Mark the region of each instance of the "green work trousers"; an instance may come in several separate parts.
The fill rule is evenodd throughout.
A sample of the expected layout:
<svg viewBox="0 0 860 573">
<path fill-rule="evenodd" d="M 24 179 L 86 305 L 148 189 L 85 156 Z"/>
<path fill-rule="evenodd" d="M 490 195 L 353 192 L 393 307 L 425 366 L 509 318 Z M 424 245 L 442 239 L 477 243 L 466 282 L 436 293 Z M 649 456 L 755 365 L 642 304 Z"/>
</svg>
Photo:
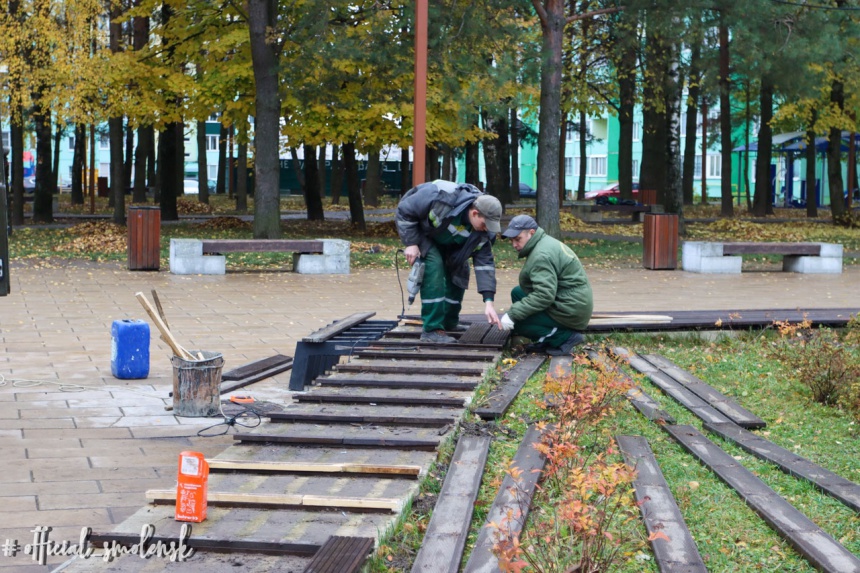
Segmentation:
<svg viewBox="0 0 860 573">
<path fill-rule="evenodd" d="M 574 331 L 560 324 L 551 318 L 546 312 L 542 311 L 527 317 L 515 323 L 513 333 L 530 339 L 535 343 L 542 343 L 552 348 L 557 348 L 571 336 Z M 512 289 L 511 294 L 512 302 L 518 302 L 527 295 L 521 287 L 517 286 Z"/>
<path fill-rule="evenodd" d="M 423 322 L 423 331 L 428 332 L 436 330 L 452 330 L 458 323 L 465 290 L 453 284 L 442 255 L 436 245 L 432 245 L 424 256 L 425 266 L 423 282 L 421 288 L 421 314 Z"/>
</svg>

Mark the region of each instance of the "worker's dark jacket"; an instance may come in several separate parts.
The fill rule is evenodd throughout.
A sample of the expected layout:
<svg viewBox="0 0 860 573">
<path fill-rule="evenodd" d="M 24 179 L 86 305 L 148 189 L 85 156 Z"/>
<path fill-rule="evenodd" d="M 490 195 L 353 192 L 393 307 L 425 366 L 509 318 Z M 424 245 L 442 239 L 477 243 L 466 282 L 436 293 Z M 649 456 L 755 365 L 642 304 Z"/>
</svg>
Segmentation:
<svg viewBox="0 0 860 573">
<path fill-rule="evenodd" d="M 469 281 L 469 257 L 473 260 L 478 291 L 484 296 L 484 300 L 492 300 L 496 290 L 495 268 L 492 247 L 496 234 L 486 231 L 476 231 L 463 222 L 467 210 L 482 192 L 470 184 L 458 184 L 445 181 L 423 183 L 407 192 L 399 202 L 396 212 L 396 227 L 403 244 L 407 246 L 417 245 L 423 257 L 434 242 L 441 252 L 454 285 L 467 290 Z"/>
<path fill-rule="evenodd" d="M 519 285 L 526 294 L 524 298 L 512 304 L 508 312 L 511 319 L 516 322 L 534 314 L 543 311 L 559 324 L 574 330 L 580 331 L 586 328 L 591 318 L 593 307 L 593 293 L 585 272 L 576 254 L 568 247 L 556 239 L 546 234 L 543 229 L 539 228 L 519 253 L 519 258 L 526 257 L 526 261 L 519 275 Z"/>
</svg>

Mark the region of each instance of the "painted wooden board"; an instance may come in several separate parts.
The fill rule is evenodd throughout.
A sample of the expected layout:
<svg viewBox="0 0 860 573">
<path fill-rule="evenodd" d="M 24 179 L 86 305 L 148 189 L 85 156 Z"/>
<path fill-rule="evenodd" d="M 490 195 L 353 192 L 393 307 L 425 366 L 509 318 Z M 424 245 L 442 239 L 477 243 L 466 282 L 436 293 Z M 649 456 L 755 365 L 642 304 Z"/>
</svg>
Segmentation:
<svg viewBox="0 0 860 573">
<path fill-rule="evenodd" d="M 742 427 L 749 429 L 760 429 L 766 427 L 766 422 L 742 406 L 734 399 L 723 394 L 689 372 L 679 367 L 671 361 L 659 355 L 647 354 L 640 356 L 651 364 L 702 399 L 708 404 Z"/>
<path fill-rule="evenodd" d="M 657 564 L 661 573 L 707 573 L 707 569 L 701 556 L 647 440 L 643 437 L 619 435 L 615 438 L 628 466 L 635 469 L 637 473 L 633 484 L 641 515 L 647 529 Z"/>
<path fill-rule="evenodd" d="M 303 495 L 289 494 L 259 494 L 236 492 L 209 491 L 207 493 L 207 502 L 209 506 L 238 507 L 262 507 L 275 510 L 302 507 L 326 508 L 337 510 L 384 510 L 397 512 L 402 508 L 403 500 L 396 498 L 371 498 Z M 146 490 L 146 499 L 157 504 L 176 504 L 176 489 L 167 490 Z"/>
<path fill-rule="evenodd" d="M 454 573 L 458 572 L 469 530 L 473 512 L 489 450 L 490 438 L 485 436 L 463 436 L 459 440 L 447 472 L 444 483 L 420 548 L 412 567 L 412 573 Z"/>
<path fill-rule="evenodd" d="M 716 424 L 706 423 L 702 426 L 707 430 L 735 443 L 745 450 L 759 458 L 775 464 L 783 471 L 791 475 L 805 479 L 810 482 L 819 490 L 835 498 L 856 512 L 860 513 L 860 485 L 848 480 L 793 452 L 785 449 L 763 438 L 733 424 Z"/>
<path fill-rule="evenodd" d="M 440 361 L 428 362 L 405 359 L 401 360 L 386 360 L 362 359 L 358 358 L 346 363 L 342 363 L 335 366 L 336 372 L 406 373 L 436 375 L 449 375 L 482 376 L 490 366 L 485 362 L 466 362 Z"/>
<path fill-rule="evenodd" d="M 675 420 L 673 416 L 661 408 L 659 403 L 634 382 L 626 372 L 617 365 L 607 359 L 606 356 L 590 348 L 586 353 L 590 360 L 599 367 L 612 370 L 625 378 L 630 382 L 632 387 L 625 393 L 628 400 L 640 413 L 648 419 L 659 424 L 674 424 Z"/>
<path fill-rule="evenodd" d="M 219 472 L 240 472 L 244 475 L 255 473 L 346 474 L 388 475 L 400 477 L 414 478 L 419 476 L 422 466 L 414 465 L 384 465 L 345 463 L 281 462 L 259 462 L 231 460 L 213 458 L 207 460 L 211 474 Z"/>
<path fill-rule="evenodd" d="M 374 545 L 374 539 L 366 537 L 346 537 L 332 536 L 319 550 L 304 570 L 304 573 L 357 573 L 369 555 Z"/>
<path fill-rule="evenodd" d="M 539 369 L 545 360 L 545 356 L 539 355 L 532 355 L 521 360 L 510 370 L 504 373 L 498 386 L 488 395 L 485 403 L 475 408 L 473 413 L 486 420 L 502 417 L 530 377 Z"/>
<path fill-rule="evenodd" d="M 532 446 L 541 440 L 541 432 L 534 426 L 530 426 L 526 433 L 511 464 L 522 471 L 520 483 L 515 483 L 509 475 L 505 477 L 487 516 L 486 520 L 478 535 L 475 545 L 464 569 L 464 573 L 494 573 L 499 571 L 498 559 L 491 553 L 494 542 L 494 530 L 488 524 L 493 523 L 504 523 L 509 512 L 517 512 L 522 509 L 522 517 L 509 526 L 509 531 L 518 533 L 526 520 L 536 485 L 545 464 L 545 458 Z"/>
<path fill-rule="evenodd" d="M 435 375 L 404 373 L 335 373 L 328 376 L 319 377 L 314 380 L 314 384 L 322 386 L 357 386 L 381 388 L 445 389 L 456 390 L 473 390 L 482 381 L 482 377 L 478 376 Z"/>
<path fill-rule="evenodd" d="M 818 570 L 830 573 L 860 573 L 860 559 L 853 554 L 780 496 L 760 479 L 690 425 L 667 425 L 662 427 L 683 447 L 717 475 L 723 481 L 737 492 L 748 506 L 758 514 L 782 537 Z"/>
</svg>

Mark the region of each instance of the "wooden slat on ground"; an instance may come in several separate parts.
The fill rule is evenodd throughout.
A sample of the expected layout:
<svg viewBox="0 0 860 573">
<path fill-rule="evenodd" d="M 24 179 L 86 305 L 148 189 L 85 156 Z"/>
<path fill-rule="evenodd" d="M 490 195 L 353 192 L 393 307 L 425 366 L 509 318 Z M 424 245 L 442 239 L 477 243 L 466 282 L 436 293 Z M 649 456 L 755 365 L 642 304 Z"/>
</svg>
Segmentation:
<svg viewBox="0 0 860 573">
<path fill-rule="evenodd" d="M 614 324 L 590 324 L 585 332 L 632 331 L 705 330 L 734 330 L 752 328 L 763 328 L 772 325 L 774 321 L 783 321 L 791 323 L 799 323 L 809 319 L 813 326 L 844 327 L 852 315 L 860 314 L 860 308 L 806 309 L 768 309 L 706 310 L 684 311 L 660 311 L 660 314 L 673 317 L 671 322 L 659 321 L 652 323 L 632 320 L 628 323 Z M 632 312 L 613 312 L 618 316 L 642 314 L 638 311 Z"/>
<path fill-rule="evenodd" d="M 356 537 L 342 537 L 332 536 L 318 551 L 304 570 L 304 573 L 357 573 L 367 558 L 374 545 L 374 538 Z"/>
<path fill-rule="evenodd" d="M 395 333 L 387 332 L 383 338 L 372 342 L 373 346 L 381 348 L 398 349 L 433 348 L 440 348 L 438 343 L 419 341 L 420 333 L 415 334 Z M 470 350 L 489 351 L 498 350 L 502 347 L 496 344 L 467 343 L 458 341 L 455 345 L 446 345 L 441 348 L 464 350 Z"/>
<path fill-rule="evenodd" d="M 459 568 L 469 529 L 472 515 L 489 449 L 490 437 L 463 436 L 459 440 L 450 464 L 447 475 L 420 548 L 412 568 L 412 573 L 457 573 Z"/>
<path fill-rule="evenodd" d="M 639 385 L 634 382 L 630 376 L 615 364 L 609 361 L 606 356 L 592 349 L 585 350 L 590 360 L 598 367 L 610 370 L 625 378 L 632 386 L 626 393 L 626 397 L 637 410 L 650 421 L 660 424 L 675 424 L 675 420 L 673 416 L 661 408 L 659 403 L 644 391 Z"/>
<path fill-rule="evenodd" d="M 484 362 L 430 362 L 407 360 L 376 360 L 354 359 L 347 363 L 339 364 L 335 367 L 337 372 L 380 373 L 396 373 L 409 372 L 413 374 L 467 376 L 482 376 L 490 366 Z"/>
<path fill-rule="evenodd" d="M 664 392 L 685 407 L 692 413 L 705 422 L 720 423 L 732 422 L 729 418 L 690 390 L 637 354 L 630 354 L 626 349 L 617 348 L 613 351 L 620 356 L 627 355 L 630 366 L 648 376 L 649 380 Z"/>
<path fill-rule="evenodd" d="M 283 462 L 261 462 L 234 460 L 213 459 L 206 459 L 209 466 L 210 473 L 227 472 L 240 472 L 244 475 L 262 473 L 275 473 L 286 474 L 290 473 L 303 474 L 351 474 L 388 475 L 401 477 L 418 478 L 422 467 L 415 465 L 393 465 L 345 463 Z"/>
<path fill-rule="evenodd" d="M 502 417 L 519 392 L 528 380 L 541 366 L 546 357 L 534 355 L 522 359 L 510 370 L 504 373 L 499 384 L 488 396 L 485 404 L 474 409 L 474 413 L 483 419 L 488 420 Z"/>
<path fill-rule="evenodd" d="M 280 412 L 271 413 L 267 415 L 270 421 L 276 423 L 310 423 L 332 425 L 346 424 L 363 425 L 432 426 L 437 427 L 455 423 L 457 419 L 449 412 L 448 416 L 433 415 L 425 408 L 423 413 L 412 413 L 406 412 L 386 414 L 372 411 L 380 406 L 367 406 L 365 412 L 319 412 L 318 407 L 316 412 L 305 412 L 290 408 Z M 419 410 L 416 408 L 405 408 L 405 410 Z"/>
<path fill-rule="evenodd" d="M 656 562 L 661 573 L 707 573 L 707 569 L 695 543 L 648 443 L 644 437 L 619 435 L 616 439 L 627 465 L 635 469 L 637 473 L 634 486 L 642 517 L 649 535 Z"/>
<path fill-rule="evenodd" d="M 383 389 L 346 387 L 326 389 L 294 394 L 293 399 L 298 402 L 310 402 L 352 404 L 376 404 L 414 406 L 425 406 L 463 408 L 470 397 L 470 393 L 450 390 L 441 390 Z"/>
<path fill-rule="evenodd" d="M 251 362 L 223 373 L 222 376 L 222 381 L 236 381 L 280 367 L 285 366 L 292 363 L 292 357 L 279 354 L 267 358 Z"/>
<path fill-rule="evenodd" d="M 702 399 L 708 404 L 723 414 L 739 426 L 749 429 L 760 429 L 766 427 L 765 421 L 740 405 L 736 400 L 721 393 L 702 380 L 678 366 L 671 361 L 659 355 L 647 354 L 640 356 L 651 364 Z"/>
<path fill-rule="evenodd" d="M 526 432 L 511 465 L 521 470 L 521 477 L 519 482 L 514 481 L 509 474 L 505 477 L 481 529 L 468 561 L 464 569 L 464 573 L 487 573 L 499 571 L 498 560 L 492 552 L 495 531 L 489 526 L 490 523 L 503 524 L 506 534 L 515 535 L 520 532 L 527 518 L 535 488 L 545 464 L 545 457 L 532 446 L 541 441 L 541 433 L 535 426 L 531 426 Z M 507 519 L 509 512 L 521 516 L 509 523 Z"/>
<path fill-rule="evenodd" d="M 389 359 L 430 360 L 441 361 L 447 360 L 452 361 L 495 361 L 498 357 L 498 352 L 490 350 L 484 350 L 462 349 L 449 346 L 442 348 L 438 348 L 423 346 L 410 349 L 396 349 L 372 346 L 367 348 L 356 351 L 353 355 L 364 358 Z"/>
<path fill-rule="evenodd" d="M 685 425 L 665 425 L 664 429 L 689 452 L 697 458 L 722 480 L 739 494 L 746 504 L 762 517 L 769 525 L 815 567 L 821 571 L 836 573 L 860 573 L 860 560 L 843 546 L 780 496 L 751 472 L 742 466 L 732 457 L 691 426 Z"/>
<path fill-rule="evenodd" d="M 212 507 L 256 507 L 268 509 L 323 508 L 337 510 L 369 510 L 398 512 L 402 507 L 403 500 L 396 498 L 370 498 L 339 496 L 330 496 L 287 494 L 259 494 L 238 492 L 207 491 L 207 504 Z M 146 498 L 150 501 L 157 504 L 176 504 L 176 489 L 170 490 L 146 490 Z"/>
<path fill-rule="evenodd" d="M 385 373 L 381 374 L 369 373 L 337 373 L 327 376 L 319 377 L 314 380 L 314 384 L 322 386 L 357 386 L 381 388 L 445 389 L 458 390 L 473 390 L 481 382 L 482 378 L 477 376 L 433 375 L 402 373 Z"/>
<path fill-rule="evenodd" d="M 705 423 L 703 428 L 739 445 L 743 449 L 761 459 L 775 464 L 783 471 L 793 476 L 800 477 L 810 482 L 819 490 L 835 498 L 855 511 L 860 513 L 860 485 L 844 478 L 810 461 L 763 438 L 733 424 L 715 424 Z"/>
<path fill-rule="evenodd" d="M 444 434 L 453 429 L 453 425 L 447 428 L 394 427 L 382 426 L 370 427 L 336 426 L 324 428 L 314 424 L 293 423 L 289 424 L 270 424 L 245 432 L 240 432 L 232 435 L 237 442 L 253 442 L 286 444 L 304 447 L 340 447 L 413 449 L 418 450 L 434 450 L 439 444 Z"/>
</svg>

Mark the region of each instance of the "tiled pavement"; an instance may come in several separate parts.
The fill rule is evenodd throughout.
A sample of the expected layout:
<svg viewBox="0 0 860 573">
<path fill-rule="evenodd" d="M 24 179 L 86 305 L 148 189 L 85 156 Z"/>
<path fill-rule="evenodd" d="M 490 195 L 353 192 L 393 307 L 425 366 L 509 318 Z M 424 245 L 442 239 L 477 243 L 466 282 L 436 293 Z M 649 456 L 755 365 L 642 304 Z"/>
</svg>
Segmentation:
<svg viewBox="0 0 860 573">
<path fill-rule="evenodd" d="M 110 373 L 110 329 L 113 319 L 147 318 L 133 294 L 157 289 L 174 336 L 187 348 L 222 351 L 228 369 L 278 353 L 292 355 L 299 338 L 354 311 L 375 311 L 379 319 L 395 318 L 402 308 L 394 271 L 360 271 L 348 276 L 313 276 L 279 272 L 229 273 L 224 276 L 175 276 L 165 272 L 128 272 L 121 264 L 23 262 L 12 266 L 12 295 L 0 299 L 0 396 L 0 567 L 9 571 L 48 571 L 20 552 L 13 557 L 2 545 L 6 539 L 28 544 L 35 526 L 51 526 L 50 539 L 76 541 L 83 526 L 106 531 L 145 504 L 145 489 L 170 487 L 175 479 L 177 453 L 190 448 L 213 456 L 231 443 L 230 437 L 198 438 L 196 432 L 216 421 L 176 417 L 164 410 L 173 381 L 168 349 L 153 326 L 150 376 L 144 380 L 116 380 Z M 698 275 L 676 271 L 648 271 L 641 269 L 588 269 L 595 290 L 596 310 L 649 312 L 672 309 L 815 308 L 860 306 L 860 266 L 851 266 L 841 275 L 801 275 L 777 272 L 746 272 L 739 276 Z M 289 402 L 288 372 L 245 389 L 260 399 Z M 517 270 L 499 271 L 499 309 L 506 307 L 507 293 L 516 282 Z M 476 292 L 468 292 L 463 313 L 481 313 L 483 306 Z M 50 557 L 48 563 L 61 563 L 64 558 Z"/>
</svg>

